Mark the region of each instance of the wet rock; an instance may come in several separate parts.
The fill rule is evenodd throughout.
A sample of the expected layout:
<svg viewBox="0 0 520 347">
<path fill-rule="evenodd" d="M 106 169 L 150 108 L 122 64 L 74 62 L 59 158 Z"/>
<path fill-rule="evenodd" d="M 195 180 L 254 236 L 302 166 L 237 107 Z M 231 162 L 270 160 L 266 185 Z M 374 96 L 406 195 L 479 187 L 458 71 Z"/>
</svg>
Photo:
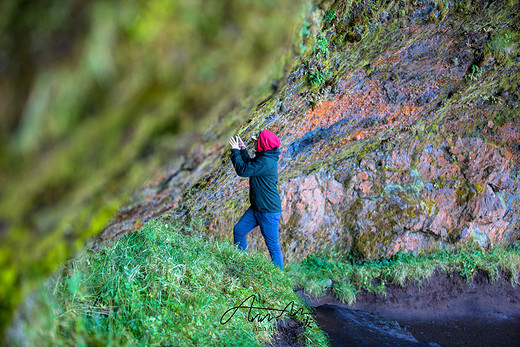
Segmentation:
<svg viewBox="0 0 520 347">
<path fill-rule="evenodd" d="M 484 223 L 491 223 L 496 221 L 500 219 L 504 215 L 506 208 L 497 194 L 493 190 L 489 185 L 486 185 L 485 191 L 481 197 L 477 202 L 474 213 L 477 221 Z"/>
<path fill-rule="evenodd" d="M 422 225 L 421 229 L 425 229 L 436 235 L 445 236 L 446 230 L 450 230 L 455 227 L 456 222 L 452 216 L 451 213 L 457 205 L 455 189 L 445 188 L 444 189 L 436 190 L 426 196 L 427 200 L 432 202 L 437 211 L 435 216 L 429 219 L 429 222 Z"/>
<path fill-rule="evenodd" d="M 370 313 L 329 304 L 316 306 L 316 319 L 321 328 L 327 333 L 333 346 L 434 346 L 438 344 L 430 344 L 418 341 L 411 333 L 404 329 L 394 320 L 389 319 L 374 315 Z"/>
<path fill-rule="evenodd" d="M 362 158 L 358 164 L 348 161 L 307 174 L 301 174 L 281 182 L 282 213 L 280 225 L 280 239 L 287 262 L 299 259 L 319 250 L 326 250 L 333 246 L 355 254 L 360 258 L 376 258 L 389 257 L 399 252 L 420 252 L 473 240 L 484 246 L 503 242 L 507 237 L 511 221 L 506 217 L 508 194 L 511 182 L 507 151 L 503 153 L 477 139 L 460 138 L 451 144 L 448 140 L 440 144 L 413 142 L 396 148 L 374 151 Z M 232 220 L 221 214 L 215 216 L 211 224 L 213 229 L 231 230 L 241 211 L 236 211 Z M 319 143 L 305 143 L 309 135 L 305 135 L 298 141 L 293 142 L 293 146 L 307 146 L 305 152 L 300 149 L 299 153 L 311 153 Z M 263 248 L 263 240 L 258 234 L 252 233 L 248 241 L 251 248 Z M 246 199 L 247 185 L 241 185 L 243 199 Z M 305 134 L 323 134 L 324 128 Z M 290 167 L 295 164 L 289 159 L 284 165 Z M 223 195 L 219 200 L 225 202 L 228 197 Z"/>
<path fill-rule="evenodd" d="M 460 172 L 460 168 L 455 164 L 451 162 L 446 158 L 446 154 L 444 150 L 440 149 L 433 149 L 422 152 L 420 156 L 417 164 L 417 168 L 424 180 L 429 181 L 436 179 L 440 177 L 461 177 Z"/>
</svg>

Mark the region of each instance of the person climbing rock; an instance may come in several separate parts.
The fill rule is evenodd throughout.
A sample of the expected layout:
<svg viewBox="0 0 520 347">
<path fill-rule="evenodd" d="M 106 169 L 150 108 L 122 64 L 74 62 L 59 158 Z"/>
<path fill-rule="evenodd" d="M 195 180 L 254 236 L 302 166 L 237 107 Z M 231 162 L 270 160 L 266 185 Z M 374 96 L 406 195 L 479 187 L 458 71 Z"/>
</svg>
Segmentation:
<svg viewBox="0 0 520 347">
<path fill-rule="evenodd" d="M 281 214 L 281 201 L 278 189 L 278 173 L 277 166 L 280 153 L 280 139 L 268 129 L 263 129 L 258 136 L 251 136 L 256 142 L 256 154 L 254 158 L 250 157 L 242 139 L 238 136 L 229 140 L 232 149 L 231 160 L 238 176 L 243 177 L 249 177 L 249 192 L 250 206 L 235 226 L 233 232 L 235 244 L 245 251 L 247 247 L 246 235 L 257 226 L 259 226 L 270 254 L 272 262 L 281 269 L 283 269 L 283 258 L 279 242 L 279 222 Z"/>
</svg>

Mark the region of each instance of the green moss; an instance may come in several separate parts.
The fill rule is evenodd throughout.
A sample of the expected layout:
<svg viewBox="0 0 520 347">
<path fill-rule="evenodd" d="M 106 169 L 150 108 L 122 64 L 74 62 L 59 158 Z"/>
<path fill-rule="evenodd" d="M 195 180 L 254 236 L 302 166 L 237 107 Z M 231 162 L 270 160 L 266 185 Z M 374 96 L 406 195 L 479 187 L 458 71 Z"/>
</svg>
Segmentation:
<svg viewBox="0 0 520 347">
<path fill-rule="evenodd" d="M 324 20 L 329 22 L 335 19 L 336 17 L 336 11 L 332 9 L 330 9 L 325 13 Z"/>
<path fill-rule="evenodd" d="M 485 191 L 486 187 L 485 185 L 478 184 L 474 183 L 476 184 L 473 184 L 474 190 L 475 188 L 476 194 L 477 196 L 481 196 L 484 191 Z"/>
<path fill-rule="evenodd" d="M 519 117 L 517 112 L 511 110 L 506 110 L 496 114 L 493 118 L 493 119 L 495 126 L 499 127 L 509 122 L 513 122 L 517 120 Z"/>
<path fill-rule="evenodd" d="M 474 187 L 474 186 L 466 184 L 459 184 L 455 190 L 456 196 L 457 205 L 461 206 L 469 202 L 477 195 L 477 191 Z"/>
<path fill-rule="evenodd" d="M 516 46 L 520 41 L 520 33 L 517 31 L 512 31 L 508 29 L 503 29 L 494 34 L 493 38 L 486 44 L 485 48 L 485 52 L 490 54 L 496 58 L 498 62 L 503 63 L 507 63 L 511 55 L 514 51 Z"/>
<path fill-rule="evenodd" d="M 431 217 L 432 215 L 436 210 L 437 205 L 435 201 L 431 200 L 421 200 L 420 203 L 420 205 L 424 212 L 428 217 Z"/>
<path fill-rule="evenodd" d="M 402 192 L 395 192 L 394 194 L 399 194 L 399 199 L 407 203 L 408 207 L 403 209 L 390 198 L 385 198 L 378 201 L 377 206 L 374 211 L 366 216 L 360 216 L 361 209 L 363 208 L 363 202 L 358 197 L 349 210 L 345 212 L 344 218 L 346 226 L 354 231 L 352 246 L 350 252 L 355 259 L 380 259 L 386 251 L 385 247 L 390 244 L 395 237 L 395 228 L 401 228 L 409 219 L 418 217 L 419 212 L 415 200 L 411 198 Z M 356 222 L 362 218 L 367 218 L 362 230 Z"/>
<path fill-rule="evenodd" d="M 310 70 L 307 75 L 307 79 L 309 84 L 313 87 L 318 87 L 324 85 L 327 79 L 327 78 L 331 77 L 331 73 L 329 72 L 319 70 L 315 71 Z"/>
</svg>

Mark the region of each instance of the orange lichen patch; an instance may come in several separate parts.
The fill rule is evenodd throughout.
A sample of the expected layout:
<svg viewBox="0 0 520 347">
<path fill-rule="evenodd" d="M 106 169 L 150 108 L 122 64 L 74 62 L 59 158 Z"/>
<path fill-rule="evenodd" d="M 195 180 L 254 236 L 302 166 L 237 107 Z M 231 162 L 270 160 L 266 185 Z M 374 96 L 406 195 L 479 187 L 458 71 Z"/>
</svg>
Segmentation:
<svg viewBox="0 0 520 347">
<path fill-rule="evenodd" d="M 367 194 L 370 192 L 373 185 L 371 182 L 367 181 L 363 181 L 363 182 L 359 184 L 358 188 L 362 191 L 362 193 L 366 195 Z"/>
<path fill-rule="evenodd" d="M 300 137 L 307 132 L 316 128 L 324 126 L 329 126 L 337 121 L 341 112 L 338 108 L 339 108 L 340 104 L 338 99 L 331 101 L 323 101 L 314 111 L 311 109 L 308 110 L 306 115 L 303 119 L 295 134 L 298 137 Z"/>
<path fill-rule="evenodd" d="M 381 92 L 380 87 L 371 82 L 366 92 L 358 92 L 345 94 L 331 101 L 324 101 L 317 107 L 313 110 L 309 109 L 298 128 L 295 134 L 298 138 L 307 132 L 320 127 L 328 127 L 342 119 L 352 115 L 371 116 L 381 114 L 385 114 L 389 112 L 389 106 L 384 103 Z"/>
<path fill-rule="evenodd" d="M 368 134 L 369 132 L 372 133 L 373 131 L 374 130 L 359 129 L 355 131 L 349 136 L 346 138 L 350 141 L 358 141 L 363 139 L 369 136 L 371 134 Z"/>
<path fill-rule="evenodd" d="M 381 118 L 388 118 L 388 126 L 379 126 L 369 129 L 364 129 L 358 130 L 349 137 L 349 140 L 357 140 L 365 138 L 373 134 L 375 129 L 383 130 L 389 127 L 401 124 L 405 124 L 415 120 L 423 106 L 405 105 L 401 106 L 396 110 L 394 105 L 389 104 L 382 87 L 378 82 L 370 81 L 365 81 L 365 88 L 359 91 L 349 92 L 349 88 L 354 87 L 347 85 L 351 82 L 348 81 L 346 87 L 346 93 L 330 101 L 324 101 L 317 107 L 313 110 L 309 109 L 306 114 L 293 132 L 289 134 L 284 134 L 285 128 L 281 136 L 293 135 L 291 136 L 300 137 L 312 130 L 322 127 L 328 127 L 341 120 L 341 119 L 350 118 L 357 120 L 374 117 Z"/>
<path fill-rule="evenodd" d="M 423 107 L 411 105 L 407 105 L 399 109 L 399 111 L 390 114 L 385 118 L 388 120 L 388 124 L 385 128 L 391 127 L 399 125 L 409 124 L 416 120 L 421 114 L 420 112 Z"/>
<path fill-rule="evenodd" d="M 357 177 L 360 179 L 364 180 L 368 179 L 368 174 L 365 172 L 361 172 L 357 174 Z"/>
</svg>

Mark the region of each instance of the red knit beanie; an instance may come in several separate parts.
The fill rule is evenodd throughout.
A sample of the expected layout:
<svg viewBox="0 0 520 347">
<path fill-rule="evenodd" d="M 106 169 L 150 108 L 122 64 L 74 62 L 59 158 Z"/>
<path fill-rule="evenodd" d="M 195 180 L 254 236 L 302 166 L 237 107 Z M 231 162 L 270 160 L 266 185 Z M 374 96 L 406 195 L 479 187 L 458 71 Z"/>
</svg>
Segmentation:
<svg viewBox="0 0 520 347">
<path fill-rule="evenodd" d="M 267 129 L 265 129 L 260 132 L 257 143 L 257 150 L 258 152 L 262 152 L 274 149 L 280 147 L 281 143 L 279 138 L 273 133 Z"/>
</svg>

